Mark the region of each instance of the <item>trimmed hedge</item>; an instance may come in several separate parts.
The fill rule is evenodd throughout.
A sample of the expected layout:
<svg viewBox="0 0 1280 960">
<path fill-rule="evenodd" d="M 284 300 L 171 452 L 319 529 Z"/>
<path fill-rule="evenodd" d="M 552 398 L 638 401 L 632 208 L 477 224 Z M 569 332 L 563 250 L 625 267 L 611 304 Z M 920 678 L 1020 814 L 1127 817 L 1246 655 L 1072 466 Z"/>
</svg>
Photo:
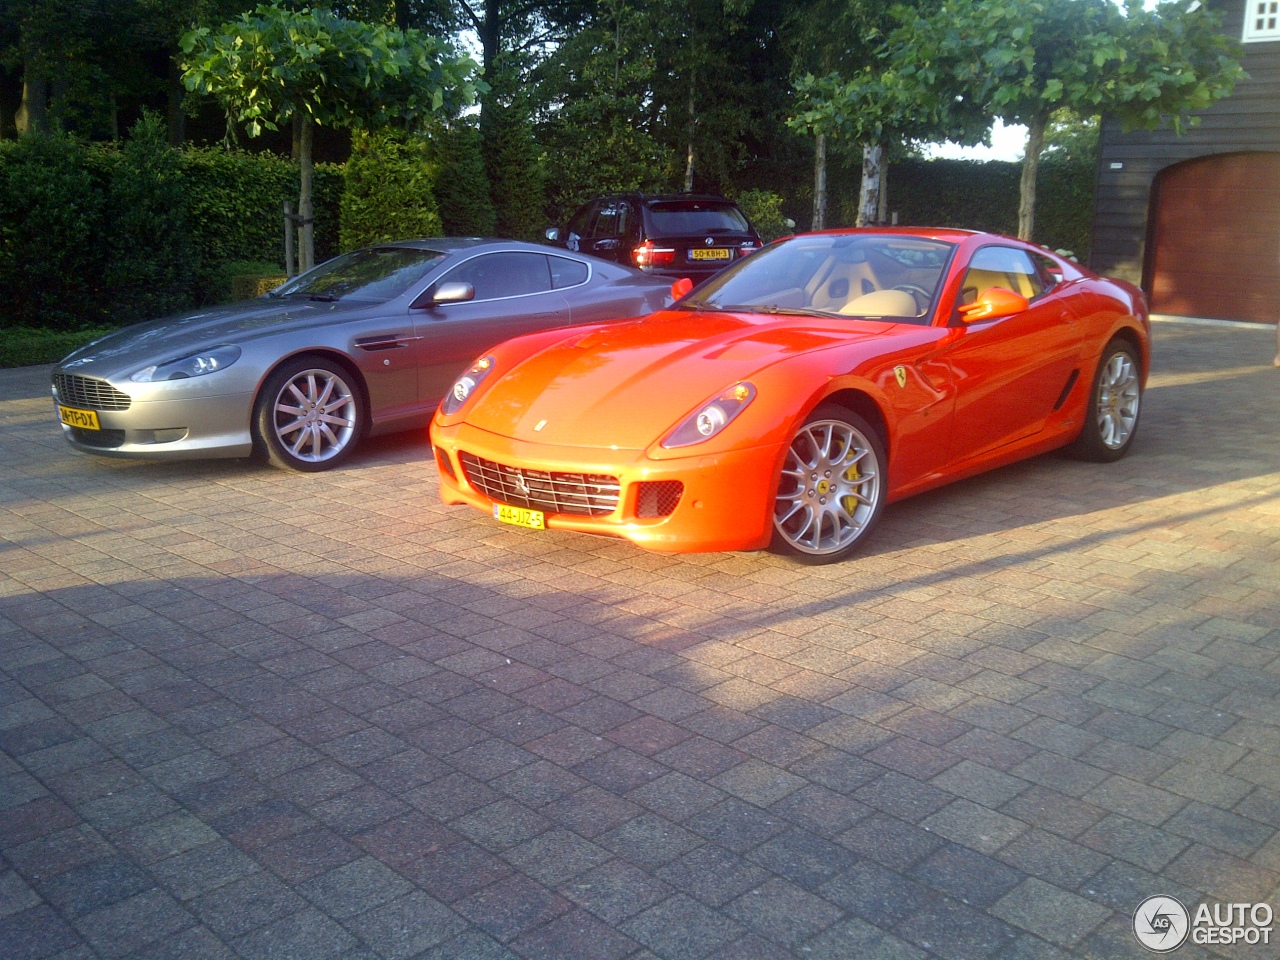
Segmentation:
<svg viewBox="0 0 1280 960">
<path fill-rule="evenodd" d="M 907 159 L 889 165 L 889 209 L 898 213 L 901 225 L 953 226 L 1016 235 L 1021 165 L 1017 162 Z M 1035 241 L 1051 249 L 1068 249 L 1082 262 L 1086 262 L 1090 246 L 1094 169 L 1093 161 L 1062 161 L 1050 155 L 1040 162 L 1034 232 Z"/>
<path fill-rule="evenodd" d="M 192 227 L 200 299 L 210 299 L 213 280 L 221 267 L 231 261 L 266 261 L 283 265 L 283 202 L 291 200 L 296 210 L 299 187 L 297 166 L 289 159 L 271 154 L 229 150 L 219 147 L 201 147 L 182 150 L 182 169 L 186 184 L 189 221 Z M 338 253 L 339 218 L 338 209 L 344 183 L 341 166 L 316 163 L 313 182 L 316 260 L 317 264 Z"/>
</svg>

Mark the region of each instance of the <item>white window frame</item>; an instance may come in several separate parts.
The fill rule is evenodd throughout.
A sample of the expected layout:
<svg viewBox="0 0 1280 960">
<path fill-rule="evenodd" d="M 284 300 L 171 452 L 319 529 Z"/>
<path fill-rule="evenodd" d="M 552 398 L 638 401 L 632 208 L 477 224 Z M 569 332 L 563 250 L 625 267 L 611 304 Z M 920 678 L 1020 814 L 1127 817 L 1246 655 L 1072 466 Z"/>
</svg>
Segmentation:
<svg viewBox="0 0 1280 960">
<path fill-rule="evenodd" d="M 1280 41 L 1280 0 L 1245 0 L 1245 11 L 1242 38 L 1242 43 Z"/>
</svg>

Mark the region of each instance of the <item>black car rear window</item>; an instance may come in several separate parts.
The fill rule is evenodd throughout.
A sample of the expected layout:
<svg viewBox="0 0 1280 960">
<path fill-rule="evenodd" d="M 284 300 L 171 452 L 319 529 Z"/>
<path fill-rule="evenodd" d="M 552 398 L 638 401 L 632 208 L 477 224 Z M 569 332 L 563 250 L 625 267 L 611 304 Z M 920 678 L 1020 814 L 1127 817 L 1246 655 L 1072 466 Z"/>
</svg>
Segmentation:
<svg viewBox="0 0 1280 960">
<path fill-rule="evenodd" d="M 649 205 L 649 209 L 652 217 L 653 231 L 656 236 L 673 236 L 722 233 L 747 233 L 750 229 L 745 216 L 732 204 L 702 202 L 698 201 L 667 201 Z"/>
</svg>

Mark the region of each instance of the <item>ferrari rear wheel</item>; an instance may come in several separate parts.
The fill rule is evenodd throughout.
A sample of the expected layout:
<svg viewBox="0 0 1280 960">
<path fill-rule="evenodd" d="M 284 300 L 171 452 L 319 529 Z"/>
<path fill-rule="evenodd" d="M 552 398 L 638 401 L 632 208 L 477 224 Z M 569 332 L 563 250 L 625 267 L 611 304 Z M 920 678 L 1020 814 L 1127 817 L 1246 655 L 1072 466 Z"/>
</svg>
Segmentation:
<svg viewBox="0 0 1280 960">
<path fill-rule="evenodd" d="M 271 464 L 282 469 L 315 472 L 332 468 L 346 458 L 358 443 L 363 425 L 361 398 L 352 376 L 338 364 L 319 357 L 299 357 L 284 364 L 267 379 L 259 396 L 255 412 L 255 434 Z"/>
<path fill-rule="evenodd" d="M 840 407 L 828 405 L 819 407 L 797 431 L 789 446 L 781 473 L 774 508 L 773 549 L 806 563 L 819 564 L 843 560 L 857 547 L 873 527 L 883 509 L 887 490 L 884 447 L 877 432 L 862 418 Z"/>
<path fill-rule="evenodd" d="M 1119 459 L 1127 452 L 1137 429 L 1141 400 L 1141 381 L 1139 364 L 1130 345 L 1123 341 L 1113 341 L 1104 352 L 1096 373 L 1082 430 L 1072 449 L 1079 458 L 1100 462 L 1111 462 Z"/>
</svg>

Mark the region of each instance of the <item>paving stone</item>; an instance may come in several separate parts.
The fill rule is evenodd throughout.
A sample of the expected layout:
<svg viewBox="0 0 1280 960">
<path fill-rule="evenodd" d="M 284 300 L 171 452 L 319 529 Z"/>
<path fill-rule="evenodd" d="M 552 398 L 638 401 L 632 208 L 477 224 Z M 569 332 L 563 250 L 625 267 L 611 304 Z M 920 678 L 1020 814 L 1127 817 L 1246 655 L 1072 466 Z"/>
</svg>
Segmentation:
<svg viewBox="0 0 1280 960">
<path fill-rule="evenodd" d="M 841 958 L 1048 960 L 1143 957 L 1129 924 L 1137 898 L 1160 891 L 1186 901 L 1280 901 L 1280 593 L 1272 330 L 1159 322 L 1141 437 L 1128 458 L 1105 466 L 1045 455 L 890 507 L 875 540 L 848 564 L 809 567 L 766 553 L 667 555 L 558 530 L 525 536 L 439 502 L 421 434 L 371 438 L 342 470 L 293 476 L 235 461 L 139 462 L 71 455 L 48 421 L 48 366 L 0 371 L 0 524 L 6 543 L 0 590 L 0 944 L 5 959 L 281 957 L 432 960 Z M 1184 944 L 1185 960 L 1252 955 Z"/>
<path fill-rule="evenodd" d="M 620 925 L 622 932 L 644 944 L 663 957 L 683 960 L 709 956 L 741 936 L 744 931 L 740 924 L 678 893 Z"/>
<path fill-rule="evenodd" d="M 344 921 L 345 926 L 373 949 L 380 956 L 395 960 L 411 957 L 462 933 L 466 928 L 464 920 L 447 907 L 424 893 L 413 892 Z"/>
<path fill-rule="evenodd" d="M 724 913 L 773 942 L 794 947 L 830 926 L 843 916 L 839 908 L 785 880 L 773 879 L 725 906 Z"/>
<path fill-rule="evenodd" d="M 1026 880 L 995 903 L 991 910 L 993 914 L 1052 943 L 1070 948 L 1086 937 L 1111 914 L 1107 909 L 1035 877 Z"/>
<path fill-rule="evenodd" d="M 617 859 L 612 860 L 577 876 L 557 887 L 557 892 L 613 927 L 670 896 L 673 887 L 681 887 L 683 879 L 696 883 L 704 882 L 710 887 L 719 883 L 722 890 L 733 886 L 734 867 L 723 862 L 715 864 L 726 868 L 728 876 L 703 876 L 699 869 L 704 861 L 696 859 L 699 853 L 710 848 L 700 848 L 662 869 L 657 874 L 670 882 L 670 886 L 650 873 Z M 723 898 L 725 902 L 763 878 L 762 872 L 743 883 L 741 868 L 752 869 L 744 863 L 738 870 L 737 889 Z M 707 891 L 697 891 L 702 899 L 715 903 Z"/>
</svg>

